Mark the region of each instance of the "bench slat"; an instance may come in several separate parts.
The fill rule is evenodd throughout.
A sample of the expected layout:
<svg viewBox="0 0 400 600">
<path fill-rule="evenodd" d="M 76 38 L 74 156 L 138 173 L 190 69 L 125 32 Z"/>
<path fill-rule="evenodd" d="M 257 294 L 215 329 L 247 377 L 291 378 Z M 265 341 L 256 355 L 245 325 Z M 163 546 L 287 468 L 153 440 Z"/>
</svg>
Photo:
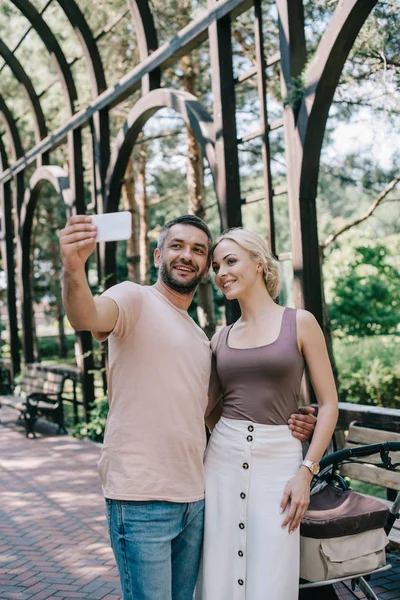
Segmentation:
<svg viewBox="0 0 400 600">
<path fill-rule="evenodd" d="M 353 463 L 349 464 L 341 465 L 340 471 L 342 475 L 368 483 L 381 486 L 392 489 L 400 490 L 400 473 L 391 471 L 371 465 L 360 463 Z"/>
<path fill-rule="evenodd" d="M 347 438 L 347 442 L 351 442 L 355 444 L 369 444 L 387 442 L 385 441 L 394 442 L 400 442 L 400 435 L 399 433 L 362 427 L 355 425 L 351 425 L 349 431 Z"/>
<path fill-rule="evenodd" d="M 381 463 L 380 455 L 373 455 L 366 457 L 358 457 L 355 462 L 342 465 L 340 471 L 342 475 L 364 482 L 382 486 L 391 489 L 400 490 L 400 471 L 390 471 L 382 467 L 374 466 Z M 388 441 L 400 441 L 400 434 L 395 432 L 391 432 L 358 426 L 357 424 L 351 424 L 349 429 L 345 448 L 356 448 L 361 445 L 380 443 Z M 400 462 L 400 452 L 391 452 L 390 455 L 394 463 Z"/>
</svg>

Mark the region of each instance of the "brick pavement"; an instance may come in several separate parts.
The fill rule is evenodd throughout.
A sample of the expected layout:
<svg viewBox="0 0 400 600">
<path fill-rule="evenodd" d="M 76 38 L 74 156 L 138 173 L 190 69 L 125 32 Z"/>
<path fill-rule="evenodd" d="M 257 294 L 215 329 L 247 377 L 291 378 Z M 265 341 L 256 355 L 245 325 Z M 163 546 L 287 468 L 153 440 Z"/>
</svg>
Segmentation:
<svg viewBox="0 0 400 600">
<path fill-rule="evenodd" d="M 94 444 L 76 440 L 67 436 L 57 436 L 51 426 L 40 424 L 40 433 L 35 441 L 26 439 L 21 426 L 15 424 L 16 412 L 2 408 L 0 412 L 1 423 L 0 428 L 0 600 L 59 600 L 64 599 L 121 600 L 121 593 L 115 563 L 109 545 L 105 519 L 105 511 L 96 466 L 100 448 Z"/>
<path fill-rule="evenodd" d="M 121 600 L 119 581 L 106 530 L 104 507 L 96 466 L 100 448 L 92 443 L 80 441 L 67 436 L 57 436 L 53 427 L 41 422 L 37 440 L 25 439 L 23 427 L 15 423 L 16 412 L 2 408 L 0 415 L 0 600 L 59 600 L 66 599 L 107 600 Z M 400 555 L 394 555 L 389 557 L 393 565 L 392 571 L 375 576 L 373 588 L 382 600 L 400 600 Z M 352 594 L 341 583 L 336 590 L 340 600 L 352 600 L 365 597 L 360 593 Z M 321 587 L 321 600 L 325 595 Z"/>
<path fill-rule="evenodd" d="M 392 565 L 392 569 L 389 571 L 378 573 L 371 577 L 370 583 L 376 595 L 378 595 L 380 600 L 400 600 L 400 555 L 396 550 L 396 555 L 392 552 L 388 554 L 388 561 Z M 356 598 L 363 600 L 367 597 L 357 588 L 354 592 L 351 592 L 350 583 L 346 581 L 346 585 L 340 584 L 336 590 L 339 600 L 355 600 Z"/>
</svg>

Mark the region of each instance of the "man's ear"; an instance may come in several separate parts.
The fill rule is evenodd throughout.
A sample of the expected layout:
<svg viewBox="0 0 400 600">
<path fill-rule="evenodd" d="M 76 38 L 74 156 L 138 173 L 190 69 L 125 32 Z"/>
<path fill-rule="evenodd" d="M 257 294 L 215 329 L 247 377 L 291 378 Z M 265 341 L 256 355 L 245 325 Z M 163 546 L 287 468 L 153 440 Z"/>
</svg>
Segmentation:
<svg viewBox="0 0 400 600">
<path fill-rule="evenodd" d="M 161 254 L 161 250 L 158 248 L 157 247 L 154 251 L 154 255 L 153 256 L 154 260 L 154 264 L 156 268 L 159 268 Z"/>
</svg>

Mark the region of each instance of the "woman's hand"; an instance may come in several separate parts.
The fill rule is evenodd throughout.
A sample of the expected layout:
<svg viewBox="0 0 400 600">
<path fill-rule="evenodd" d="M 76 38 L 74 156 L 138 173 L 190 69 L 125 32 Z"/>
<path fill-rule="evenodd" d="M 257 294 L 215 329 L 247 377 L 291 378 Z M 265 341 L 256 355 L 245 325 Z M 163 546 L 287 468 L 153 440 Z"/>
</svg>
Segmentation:
<svg viewBox="0 0 400 600">
<path fill-rule="evenodd" d="M 281 504 L 281 512 L 284 512 L 289 502 L 289 510 L 282 524 L 283 529 L 289 524 L 289 533 L 295 531 L 300 524 L 307 510 L 310 500 L 310 486 L 312 475 L 307 467 L 301 467 L 295 477 L 292 478 L 288 483 L 285 489 Z"/>
</svg>

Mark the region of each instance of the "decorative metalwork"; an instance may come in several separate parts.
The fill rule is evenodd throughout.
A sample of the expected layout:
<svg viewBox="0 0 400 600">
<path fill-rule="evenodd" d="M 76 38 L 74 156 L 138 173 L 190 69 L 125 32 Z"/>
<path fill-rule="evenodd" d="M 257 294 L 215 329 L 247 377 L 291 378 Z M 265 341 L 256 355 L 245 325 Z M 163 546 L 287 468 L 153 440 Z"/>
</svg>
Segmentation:
<svg viewBox="0 0 400 600">
<path fill-rule="evenodd" d="M 296 305 L 311 310 L 322 324 L 321 285 L 315 203 L 321 147 L 330 105 L 347 56 L 361 27 L 378 0 L 350 0 L 339 2 L 308 70 L 308 78 L 296 105 L 285 104 L 283 120 L 269 123 L 266 96 L 267 81 L 266 68 L 280 61 L 283 99 L 287 98 L 295 80 L 304 72 L 306 57 L 302 0 L 277 0 L 280 30 L 280 53 L 270 57 L 264 57 L 261 0 L 210 0 L 208 8 L 169 41 L 159 47 L 156 26 L 147 0 L 126 0 L 138 41 L 140 62 L 115 85 L 108 88 L 96 41 L 75 0 L 56 0 L 79 38 L 91 82 L 92 102 L 76 113 L 77 93 L 70 66 L 43 14 L 52 0 L 39 13 L 29 0 L 10 0 L 28 20 L 43 42 L 56 66 L 69 115 L 66 123 L 49 135 L 38 94 L 15 53 L 26 33 L 12 51 L 0 39 L 0 54 L 26 93 L 34 122 L 35 146 L 27 152 L 23 153 L 18 126 L 4 99 L 0 95 L 0 109 L 13 159 L 10 165 L 4 144 L 0 136 L 1 252 L 8 280 L 9 326 L 14 371 L 18 372 L 20 364 L 14 272 L 16 251 L 23 309 L 24 356 L 26 361 L 34 360 L 32 331 L 33 327 L 29 255 L 33 213 L 44 181 L 52 184 L 68 212 L 85 213 L 81 129 L 90 125 L 93 150 L 93 205 L 99 213 L 118 209 L 122 181 L 128 161 L 138 135 L 149 118 L 164 106 L 174 109 L 192 129 L 209 164 L 214 181 L 222 228 L 241 225 L 241 204 L 265 199 L 270 246 L 275 251 L 274 200 L 278 194 L 288 193 L 291 228 L 291 251 L 279 256 L 281 260 L 292 259 L 294 273 Z M 185 92 L 161 88 L 162 71 L 208 39 L 210 46 L 213 104 L 213 119 L 197 99 Z M 233 74 L 231 22 L 246 10 L 254 10 L 256 65 L 236 81 Z M 264 181 L 264 192 L 241 199 L 237 144 L 261 137 Z M 235 84 L 256 76 L 260 107 L 260 124 L 258 129 L 238 141 L 235 118 Z M 271 175 L 269 135 L 272 130 L 284 126 L 287 163 L 287 185 L 274 189 Z M 129 113 L 125 124 L 110 147 L 109 110 L 141 88 L 142 96 Z M 108 244 L 100 257 L 99 270 L 107 276 L 109 284 L 115 281 L 115 244 Z M 68 176 L 60 167 L 50 165 L 51 151 L 67 141 L 70 171 Z M 88 374 L 90 359 L 85 359 L 85 402 L 88 409 L 93 398 L 93 382 Z M 25 191 L 24 172 L 34 161 L 38 167 Z M 85 357 L 91 348 L 90 335 L 80 334 L 80 344 Z M 228 310 L 228 322 L 236 317 L 233 305 Z M 11 181 L 15 182 L 15 193 L 12 199 Z M 17 232 L 17 243 L 14 247 L 14 232 Z"/>
</svg>

